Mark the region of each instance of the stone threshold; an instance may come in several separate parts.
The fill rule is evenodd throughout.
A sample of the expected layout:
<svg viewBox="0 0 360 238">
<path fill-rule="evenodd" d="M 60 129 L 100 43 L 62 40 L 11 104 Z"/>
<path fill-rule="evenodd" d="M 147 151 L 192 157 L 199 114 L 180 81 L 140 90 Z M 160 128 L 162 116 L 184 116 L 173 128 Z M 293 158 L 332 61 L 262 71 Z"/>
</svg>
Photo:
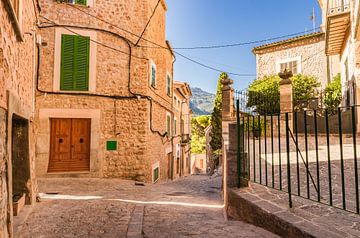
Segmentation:
<svg viewBox="0 0 360 238">
<path fill-rule="evenodd" d="M 288 194 L 283 192 L 260 185 L 251 183 L 248 188 L 236 189 L 229 189 L 227 213 L 230 218 L 244 221 L 250 223 L 268 230 L 283 237 L 322 237 L 326 238 L 360 237 L 360 215 L 355 214 L 298 197 L 293 196 L 293 208 L 290 209 L 288 203 Z"/>
</svg>

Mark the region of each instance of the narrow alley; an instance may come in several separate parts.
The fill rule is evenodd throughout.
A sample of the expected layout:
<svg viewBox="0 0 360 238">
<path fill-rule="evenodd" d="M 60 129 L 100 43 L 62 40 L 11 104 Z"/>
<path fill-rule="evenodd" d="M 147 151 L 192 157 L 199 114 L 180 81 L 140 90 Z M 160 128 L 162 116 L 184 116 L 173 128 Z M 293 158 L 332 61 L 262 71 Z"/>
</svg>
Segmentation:
<svg viewBox="0 0 360 238">
<path fill-rule="evenodd" d="M 15 221 L 15 230 L 17 237 L 142 237 L 182 237 L 278 237 L 267 231 L 240 221 L 225 221 L 223 214 L 223 204 L 220 193 L 221 177 L 212 178 L 208 176 L 191 176 L 180 180 L 168 183 L 142 186 L 135 186 L 134 182 L 114 179 L 64 178 L 44 178 L 39 180 L 39 187 L 41 202 L 36 204 L 32 211 L 27 211 L 27 217 L 23 224 L 16 226 L 19 222 Z M 23 216 L 16 219 L 25 219 Z"/>
</svg>

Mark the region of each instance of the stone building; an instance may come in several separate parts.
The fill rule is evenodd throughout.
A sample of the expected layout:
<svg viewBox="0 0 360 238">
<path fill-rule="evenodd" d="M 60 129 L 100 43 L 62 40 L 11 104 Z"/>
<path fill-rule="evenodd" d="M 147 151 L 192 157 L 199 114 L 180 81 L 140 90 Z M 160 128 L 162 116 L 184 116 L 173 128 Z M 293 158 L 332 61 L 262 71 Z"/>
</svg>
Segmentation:
<svg viewBox="0 0 360 238">
<path fill-rule="evenodd" d="M 358 0 L 318 0 L 319 4 L 322 9 L 323 17 L 323 22 L 322 27 L 326 33 L 325 46 L 325 51 L 326 55 L 337 58 L 340 63 L 340 67 L 342 83 L 343 106 L 359 105 L 360 103 L 360 78 L 360 4 Z"/>
<path fill-rule="evenodd" d="M 173 116 L 172 107 L 173 67 L 174 57 L 170 45 L 165 38 L 165 15 L 167 8 L 165 1 L 150 0 L 136 1 L 120 0 L 116 1 L 104 0 L 100 1 L 88 0 L 62 1 L 40 0 L 41 14 L 38 33 L 41 37 L 42 42 L 39 48 L 39 63 L 38 92 L 36 97 L 37 117 L 36 171 L 38 176 L 67 176 L 112 177 L 150 182 L 171 178 L 170 162 L 176 156 L 172 146 Z M 167 125 L 168 117 L 172 118 Z"/>
<path fill-rule="evenodd" d="M 192 112 L 190 108 L 190 100 L 192 93 L 189 84 L 182 82 L 176 81 L 174 82 L 173 103 L 174 108 L 173 135 L 174 139 L 173 142 L 174 146 L 172 151 L 176 151 L 174 159 L 174 178 L 185 176 L 190 174 L 191 147 L 190 139 L 191 137 L 191 124 Z"/>
<path fill-rule="evenodd" d="M 36 9 L 31 0 L 5 0 L 0 2 L 0 113 L 0 237 L 13 237 L 14 214 L 13 210 L 18 211 L 13 204 L 25 202 L 26 206 L 34 203 L 36 199 L 36 185 L 34 169 L 35 155 L 35 138 L 34 134 L 35 126 L 34 122 L 35 104 L 34 88 L 36 72 L 35 68 L 36 20 Z"/>
<path fill-rule="evenodd" d="M 266 75 L 277 75 L 278 73 L 286 68 L 290 69 L 295 74 L 301 74 L 314 76 L 318 78 L 322 88 L 325 88 L 328 82 L 330 82 L 333 77 L 338 71 L 327 72 L 327 63 L 332 64 L 336 64 L 336 59 L 327 59 L 325 52 L 325 34 L 321 32 L 317 32 L 296 37 L 273 43 L 260 46 L 254 48 L 253 52 L 256 56 L 257 78 L 260 78 Z"/>
<path fill-rule="evenodd" d="M 209 125 L 209 126 L 205 128 L 205 144 L 206 156 L 207 172 L 208 172 L 212 173 L 217 165 L 214 164 L 213 151 L 210 144 L 212 137 L 212 125 Z"/>
</svg>

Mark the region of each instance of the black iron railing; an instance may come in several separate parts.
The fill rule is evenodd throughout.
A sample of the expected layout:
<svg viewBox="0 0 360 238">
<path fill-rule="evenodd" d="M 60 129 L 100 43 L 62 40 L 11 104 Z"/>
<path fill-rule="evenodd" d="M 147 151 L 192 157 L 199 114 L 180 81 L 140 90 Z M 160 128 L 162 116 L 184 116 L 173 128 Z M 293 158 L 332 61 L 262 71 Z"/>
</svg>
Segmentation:
<svg viewBox="0 0 360 238">
<path fill-rule="evenodd" d="M 290 113 L 275 113 L 258 115 L 242 113 L 240 99 L 236 99 L 236 106 L 238 130 L 238 165 L 239 179 L 243 175 L 241 165 L 246 164 L 247 178 L 256 183 L 286 192 L 289 196 L 289 206 L 292 207 L 292 196 L 297 196 L 359 214 L 360 207 L 359 200 L 358 162 L 360 158 L 358 152 L 360 145 L 357 140 L 360 130 L 359 115 L 360 106 L 342 107 L 335 109 L 325 109 L 307 110 Z M 241 159 L 245 159 L 246 163 L 242 163 Z"/>
</svg>

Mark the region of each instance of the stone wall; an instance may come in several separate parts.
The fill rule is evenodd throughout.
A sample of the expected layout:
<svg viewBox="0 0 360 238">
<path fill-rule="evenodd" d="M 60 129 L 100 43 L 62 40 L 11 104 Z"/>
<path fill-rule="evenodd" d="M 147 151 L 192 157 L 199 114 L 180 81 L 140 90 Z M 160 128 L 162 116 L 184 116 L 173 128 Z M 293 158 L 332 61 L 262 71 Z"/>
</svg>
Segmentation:
<svg viewBox="0 0 360 238">
<path fill-rule="evenodd" d="M 317 77 L 321 83 L 323 89 L 327 84 L 327 61 L 325 53 L 325 40 L 324 35 L 321 35 L 310 38 L 305 39 L 291 43 L 287 43 L 281 44 L 260 50 L 255 50 L 257 67 L 257 77 L 260 78 L 266 75 L 271 75 L 278 74 L 279 67 L 278 65 L 280 61 L 299 58 L 301 62 L 301 73 L 307 75 L 311 75 Z"/>
<path fill-rule="evenodd" d="M 164 135 L 166 131 L 166 112 L 172 112 L 172 98 L 166 94 L 166 74 L 173 75 L 173 57 L 165 40 L 165 18 L 166 6 L 163 0 L 159 5 L 153 18 L 137 47 L 135 45 L 158 1 L 157 0 L 135 1 L 122 0 L 118 1 L 102 0 L 96 1 L 95 5 L 87 7 L 62 3 L 50 0 L 40 0 L 41 14 L 51 21 L 55 22 L 61 26 L 51 27 L 43 18 L 39 32 L 44 43 L 40 50 L 40 67 L 39 88 L 44 92 L 38 93 L 37 105 L 39 110 L 58 109 L 67 109 L 96 110 L 100 112 L 99 127 L 90 133 L 99 135 L 99 139 L 93 147 L 98 148 L 96 153 L 91 154 L 91 166 L 90 176 L 114 177 L 151 181 L 154 166 L 160 165 L 160 179 L 166 179 L 168 163 L 166 157 L 167 153 L 172 152 L 171 140 Z M 60 65 L 56 63 L 56 37 L 57 31 L 70 31 L 89 35 L 102 44 L 91 42 L 93 53 L 91 61 L 96 69 L 92 68 L 90 78 L 94 78 L 94 90 L 90 92 L 98 96 L 74 95 L 69 94 L 61 95 L 52 93 L 60 91 L 56 81 L 56 72 Z M 42 175 L 46 174 L 46 168 L 49 157 L 48 151 L 44 150 L 37 162 L 43 166 L 38 173 Z M 150 86 L 150 60 L 155 63 L 157 71 L 157 81 L 155 89 Z M 118 151 L 106 151 L 106 141 L 110 139 L 118 140 Z M 38 118 L 39 127 L 48 124 L 49 118 L 45 116 L 45 120 Z M 42 142 L 49 143 L 44 132 Z M 165 48 L 152 48 L 159 45 Z M 72 117 L 64 112 L 63 116 Z M 108 98 L 109 95 L 117 98 Z M 152 45 L 149 41 L 156 43 Z M 121 99 L 119 97 L 130 97 Z"/>
<path fill-rule="evenodd" d="M 12 237 L 13 232 L 12 191 L 12 170 L 11 139 L 12 117 L 15 114 L 29 121 L 32 120 L 33 98 L 34 69 L 34 36 L 35 10 L 32 0 L 25 0 L 21 2 L 19 9 L 19 15 L 15 15 L 12 7 L 10 1 L 1 1 L 0 4 L 0 105 L 0 237 Z M 27 185 L 29 190 L 27 199 L 28 204 L 33 203 L 36 192 L 36 183 L 34 175 L 35 146 L 34 141 L 34 124 L 30 123 L 29 129 L 30 145 L 29 143 L 30 180 Z"/>
</svg>

